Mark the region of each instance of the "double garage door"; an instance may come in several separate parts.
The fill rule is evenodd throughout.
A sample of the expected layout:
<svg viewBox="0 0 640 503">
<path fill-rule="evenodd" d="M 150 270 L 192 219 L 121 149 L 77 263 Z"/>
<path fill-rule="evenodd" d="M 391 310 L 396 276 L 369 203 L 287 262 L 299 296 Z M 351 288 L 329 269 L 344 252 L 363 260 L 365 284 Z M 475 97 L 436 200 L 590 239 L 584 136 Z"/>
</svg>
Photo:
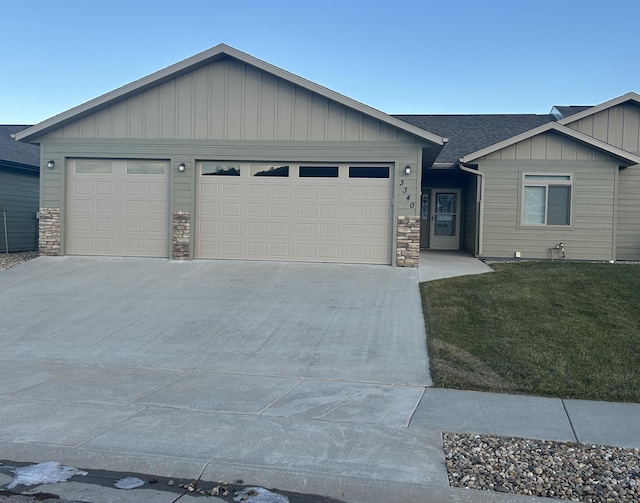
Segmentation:
<svg viewBox="0 0 640 503">
<path fill-rule="evenodd" d="M 389 165 L 362 165 L 346 164 L 306 165 L 294 163 L 244 163 L 202 162 L 197 165 L 197 213 L 196 258 L 233 258 L 237 259 L 391 264 L 391 170 Z"/>
<path fill-rule="evenodd" d="M 391 169 L 389 165 L 263 163 L 236 163 L 215 161 L 196 163 L 196 206 L 193 242 L 195 258 L 299 261 L 391 264 Z M 70 163 L 68 173 L 70 199 L 67 216 L 67 250 L 69 254 L 94 255 L 168 257 L 170 248 L 169 193 L 169 163 L 162 161 L 78 159 Z"/>
</svg>

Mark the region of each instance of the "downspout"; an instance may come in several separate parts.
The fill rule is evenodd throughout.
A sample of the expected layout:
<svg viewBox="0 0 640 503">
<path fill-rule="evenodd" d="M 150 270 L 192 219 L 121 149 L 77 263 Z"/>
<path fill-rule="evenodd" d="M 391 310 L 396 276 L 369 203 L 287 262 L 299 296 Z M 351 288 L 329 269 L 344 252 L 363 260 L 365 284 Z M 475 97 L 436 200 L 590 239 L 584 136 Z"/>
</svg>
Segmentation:
<svg viewBox="0 0 640 503">
<path fill-rule="evenodd" d="M 467 167 L 461 158 L 459 161 L 459 168 L 463 171 L 480 177 L 479 197 L 478 216 L 477 215 L 478 229 L 478 256 L 483 256 L 483 234 L 484 198 L 485 185 L 484 180 L 485 174 L 481 171 Z"/>
<path fill-rule="evenodd" d="M 3 220 L 5 248 L 5 254 L 9 255 L 8 242 L 7 226 L 6 217 L 6 211 L 4 207 L 0 209 L 2 209 L 3 216 Z"/>
</svg>

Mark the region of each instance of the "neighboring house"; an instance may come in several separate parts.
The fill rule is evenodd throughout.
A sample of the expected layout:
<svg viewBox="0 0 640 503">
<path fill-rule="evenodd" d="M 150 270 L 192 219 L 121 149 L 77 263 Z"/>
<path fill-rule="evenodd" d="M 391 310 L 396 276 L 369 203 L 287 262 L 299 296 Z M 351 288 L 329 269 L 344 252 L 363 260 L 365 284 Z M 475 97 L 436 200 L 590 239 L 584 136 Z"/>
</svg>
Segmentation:
<svg viewBox="0 0 640 503">
<path fill-rule="evenodd" d="M 422 246 L 436 249 L 463 249 L 478 257 L 551 259 L 563 257 L 580 260 L 639 260 L 640 253 L 640 94 L 630 93 L 592 107 L 554 107 L 550 115 L 460 116 L 397 116 L 402 119 L 452 139 L 432 166 L 424 166 L 422 182 L 423 201 Z"/>
<path fill-rule="evenodd" d="M 17 133 L 17 140 L 41 144 L 43 178 L 40 208 L 40 251 L 44 254 L 96 255 L 366 263 L 417 266 L 420 248 L 468 251 L 478 257 L 566 258 L 593 260 L 640 259 L 640 197 L 640 97 L 633 92 L 595 107 L 556 106 L 546 115 L 390 116 L 225 45 L 220 45 Z"/>
<path fill-rule="evenodd" d="M 416 266 L 419 254 L 419 206 L 421 165 L 434 163 L 445 139 L 378 111 L 227 46 L 220 45 L 54 117 L 19 133 L 16 139 L 41 144 L 43 166 L 40 250 L 42 254 L 110 255 L 163 257 L 371 263 Z"/>
<path fill-rule="evenodd" d="M 13 135 L 30 126 L 0 125 L 0 253 L 29 251 L 38 249 L 38 228 L 37 215 L 39 204 L 39 171 L 40 159 L 38 146 L 14 141 Z"/>
</svg>

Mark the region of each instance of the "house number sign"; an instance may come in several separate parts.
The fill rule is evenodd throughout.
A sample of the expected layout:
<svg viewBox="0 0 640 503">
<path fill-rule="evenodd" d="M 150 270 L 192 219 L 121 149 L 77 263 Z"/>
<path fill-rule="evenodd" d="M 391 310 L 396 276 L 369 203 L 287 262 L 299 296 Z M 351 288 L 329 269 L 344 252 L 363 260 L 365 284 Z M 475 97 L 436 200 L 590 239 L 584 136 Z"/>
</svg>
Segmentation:
<svg viewBox="0 0 640 503">
<path fill-rule="evenodd" d="M 408 202 L 409 200 L 409 206 L 412 210 L 415 206 L 415 202 L 411 201 L 411 194 L 408 194 L 408 188 L 405 184 L 405 180 L 404 179 L 400 179 L 399 185 L 402 189 L 402 193 L 405 197 Z"/>
</svg>

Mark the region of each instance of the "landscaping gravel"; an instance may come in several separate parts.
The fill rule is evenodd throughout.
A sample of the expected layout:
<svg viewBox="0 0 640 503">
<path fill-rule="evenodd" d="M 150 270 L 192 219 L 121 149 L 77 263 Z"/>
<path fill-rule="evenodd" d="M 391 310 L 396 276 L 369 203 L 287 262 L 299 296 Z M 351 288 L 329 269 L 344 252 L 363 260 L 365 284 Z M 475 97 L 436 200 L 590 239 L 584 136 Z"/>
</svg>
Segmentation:
<svg viewBox="0 0 640 503">
<path fill-rule="evenodd" d="M 23 262 L 30 260 L 38 256 L 38 252 L 34 251 L 27 251 L 29 252 L 11 253 L 8 254 L 4 253 L 0 254 L 0 271 L 8 269 Z"/>
<path fill-rule="evenodd" d="M 454 486 L 524 495 L 565 499 L 589 503 L 640 502 L 640 449 L 634 449 L 507 437 L 452 433 L 443 433 L 443 443 L 450 485 Z"/>
</svg>

